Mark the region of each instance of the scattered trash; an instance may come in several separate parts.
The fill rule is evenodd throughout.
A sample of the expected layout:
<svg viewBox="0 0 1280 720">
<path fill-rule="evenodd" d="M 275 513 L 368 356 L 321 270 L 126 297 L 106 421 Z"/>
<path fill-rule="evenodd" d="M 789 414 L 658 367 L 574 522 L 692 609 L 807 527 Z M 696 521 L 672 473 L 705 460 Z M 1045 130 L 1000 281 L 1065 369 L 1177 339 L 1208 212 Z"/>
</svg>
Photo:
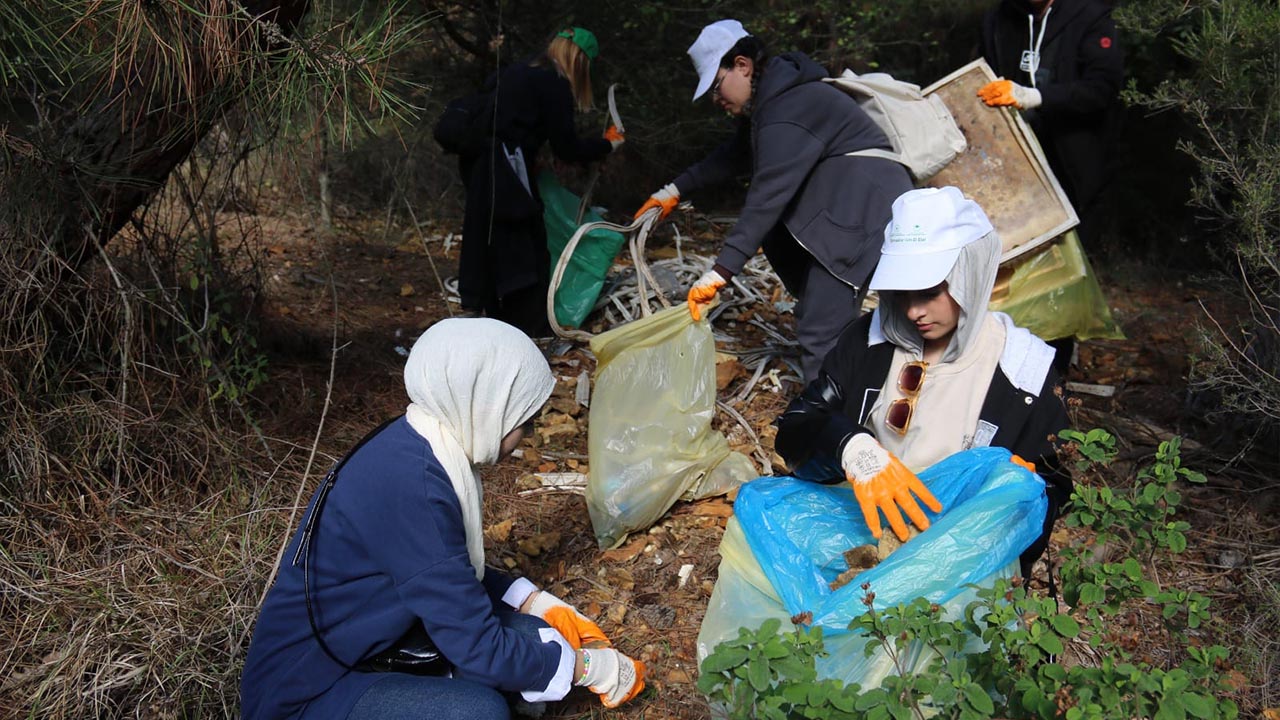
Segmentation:
<svg viewBox="0 0 1280 720">
<path fill-rule="evenodd" d="M 575 400 L 580 406 L 589 408 L 590 402 L 590 373 L 585 369 L 580 372 L 577 378 L 577 382 L 575 388 Z"/>
<path fill-rule="evenodd" d="M 677 575 L 679 579 L 678 584 L 678 588 L 684 588 L 694 568 L 694 564 L 683 564 L 679 569 Z"/>
</svg>

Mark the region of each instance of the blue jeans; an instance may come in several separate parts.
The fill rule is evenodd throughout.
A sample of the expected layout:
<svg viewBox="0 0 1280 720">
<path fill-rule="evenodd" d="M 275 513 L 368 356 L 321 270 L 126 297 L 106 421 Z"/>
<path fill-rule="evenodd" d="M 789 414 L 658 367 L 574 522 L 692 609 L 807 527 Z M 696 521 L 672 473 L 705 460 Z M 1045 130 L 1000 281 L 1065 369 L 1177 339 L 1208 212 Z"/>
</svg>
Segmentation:
<svg viewBox="0 0 1280 720">
<path fill-rule="evenodd" d="M 509 720 L 511 714 L 508 697 L 494 688 L 470 681 L 456 672 L 454 677 L 427 677 L 396 673 L 387 673 L 365 691 L 347 716 L 347 720 Z M 548 627 L 540 618 L 499 609 L 496 614 L 502 625 L 537 639 L 539 628 Z M 520 695 L 516 694 L 510 699 L 518 700 Z"/>
</svg>

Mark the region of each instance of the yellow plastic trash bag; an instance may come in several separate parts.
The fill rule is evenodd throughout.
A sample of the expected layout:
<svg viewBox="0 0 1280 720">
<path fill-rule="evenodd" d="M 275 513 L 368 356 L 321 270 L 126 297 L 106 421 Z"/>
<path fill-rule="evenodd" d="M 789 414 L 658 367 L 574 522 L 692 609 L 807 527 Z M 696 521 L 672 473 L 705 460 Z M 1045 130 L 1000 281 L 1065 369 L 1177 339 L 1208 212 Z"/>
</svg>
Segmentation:
<svg viewBox="0 0 1280 720">
<path fill-rule="evenodd" d="M 1002 267 L 989 306 L 991 310 L 1008 313 L 1016 325 L 1026 328 L 1044 340 L 1072 337 L 1078 340 L 1101 339 L 1123 339 L 1124 335 L 1115 322 L 1074 229 L 1037 250 Z"/>
<path fill-rule="evenodd" d="M 590 407 L 589 442 L 590 473 L 585 495 L 594 532 L 602 550 L 618 546 L 630 532 L 650 527 L 681 497 L 693 499 L 722 493 L 759 474 L 749 458 L 730 450 L 724 436 L 710 427 L 715 413 L 715 347 L 708 322 L 693 322 L 684 303 L 596 336 L 589 344 L 598 361 Z"/>
</svg>

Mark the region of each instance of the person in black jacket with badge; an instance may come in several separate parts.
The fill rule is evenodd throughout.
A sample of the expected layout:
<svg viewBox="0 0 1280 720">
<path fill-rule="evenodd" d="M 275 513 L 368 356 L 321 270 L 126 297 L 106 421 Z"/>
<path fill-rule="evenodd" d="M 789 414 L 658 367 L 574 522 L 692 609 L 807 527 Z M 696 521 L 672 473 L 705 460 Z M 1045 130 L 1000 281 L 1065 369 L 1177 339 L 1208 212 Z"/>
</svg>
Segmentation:
<svg viewBox="0 0 1280 720">
<path fill-rule="evenodd" d="M 750 171 L 750 185 L 739 219 L 730 232 L 713 265 L 691 288 L 687 299 L 692 316 L 698 321 L 702 308 L 761 248 L 789 291 L 796 297 L 796 328 L 804 382 L 812 381 L 839 334 L 860 312 L 858 300 L 875 264 L 877 246 L 894 198 L 912 187 L 911 177 L 901 164 L 882 158 L 849 155 L 866 149 L 893 150 L 888 138 L 852 96 L 824 81 L 828 71 L 800 52 L 787 52 L 771 58 L 760 40 L 748 34 L 739 21 L 726 19 L 705 26 L 688 52 L 700 77 L 694 100 L 708 93 L 719 108 L 739 118 L 737 133 L 652 196 L 636 211 L 637 218 L 656 206 L 665 218 L 682 196 Z"/>
<path fill-rule="evenodd" d="M 1087 246 L 1097 236 L 1098 228 L 1097 208 L 1114 163 L 1111 157 L 1118 129 L 1121 109 L 1118 97 L 1124 81 L 1124 58 L 1109 5 L 1101 0 L 1003 0 L 983 17 L 982 56 L 1000 78 L 979 89 L 979 95 L 987 105 L 1017 107 L 1038 137 L 1051 167 L 1081 219 L 1080 233 Z"/>
<path fill-rule="evenodd" d="M 580 138 L 574 126 L 575 110 L 587 110 L 593 106 L 589 63 L 599 55 L 596 36 L 584 28 L 570 27 L 556 34 L 541 57 L 508 67 L 497 75 L 492 139 L 480 155 L 460 158 L 467 199 L 459 264 L 459 291 L 463 311 L 472 316 L 482 315 L 508 322 L 534 337 L 549 334 L 545 308 L 551 268 L 536 178 L 538 153 L 548 142 L 554 155 L 564 161 L 585 163 L 602 160 L 625 141 L 614 125 L 609 127 L 602 138 Z"/>
<path fill-rule="evenodd" d="M 825 482 L 849 479 L 874 537 L 880 537 L 880 512 L 902 540 L 907 537 L 902 511 L 922 530 L 929 525 L 914 498 L 941 509 L 914 473 L 969 447 L 999 446 L 1009 450 L 1046 480 L 1049 505 L 1042 536 L 1021 555 L 1024 576 L 1045 548 L 1052 523 L 1070 497 L 1073 483 L 1058 461 L 1053 438 L 1069 425 L 1050 346 L 1000 313 L 987 311 L 1001 250 L 1000 240 L 982 209 L 954 187 L 915 189 L 897 198 L 871 286 L 880 296 L 879 307 L 847 328 L 825 360 L 821 372 L 779 418 L 775 447 L 796 477 Z"/>
</svg>

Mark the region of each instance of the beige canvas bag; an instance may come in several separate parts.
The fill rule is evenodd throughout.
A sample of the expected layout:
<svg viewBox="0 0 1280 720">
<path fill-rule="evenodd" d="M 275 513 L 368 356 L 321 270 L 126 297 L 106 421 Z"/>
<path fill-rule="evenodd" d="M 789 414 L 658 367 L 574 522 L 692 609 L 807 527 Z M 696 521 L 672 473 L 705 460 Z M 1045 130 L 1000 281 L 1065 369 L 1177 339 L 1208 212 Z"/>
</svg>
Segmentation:
<svg viewBox="0 0 1280 720">
<path fill-rule="evenodd" d="M 840 77 L 824 80 L 853 96 L 889 138 L 893 151 L 867 149 L 847 154 L 854 156 L 880 157 L 901 163 L 909 170 L 917 184 L 925 182 L 949 163 L 955 156 L 965 150 L 967 143 L 949 110 L 939 96 L 923 96 L 919 86 L 895 79 L 886 73 L 871 73 L 859 75 L 847 69 Z"/>
</svg>

